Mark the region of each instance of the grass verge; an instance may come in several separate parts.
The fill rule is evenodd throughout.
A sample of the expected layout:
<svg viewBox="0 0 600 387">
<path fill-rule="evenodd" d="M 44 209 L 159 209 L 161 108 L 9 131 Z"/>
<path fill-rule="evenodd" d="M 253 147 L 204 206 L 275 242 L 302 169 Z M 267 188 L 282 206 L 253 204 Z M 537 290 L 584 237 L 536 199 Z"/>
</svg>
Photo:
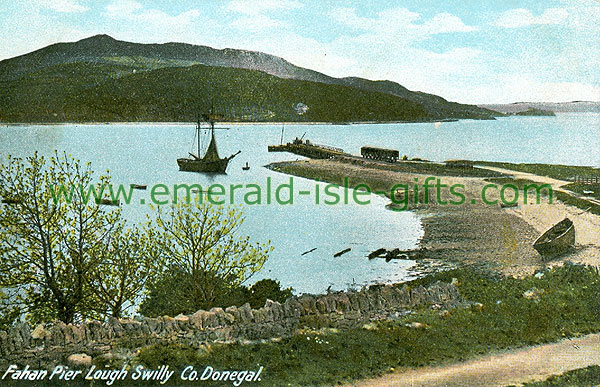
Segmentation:
<svg viewBox="0 0 600 387">
<path fill-rule="evenodd" d="M 139 365 L 155 370 L 166 364 L 176 372 L 165 386 L 231 386 L 233 382 L 183 381 L 179 378 L 182 370 L 190 364 L 201 374 L 207 365 L 216 370 L 258 370 L 260 366 L 264 367 L 260 382 L 245 382 L 241 385 L 280 386 L 302 386 L 335 385 L 380 375 L 395 369 L 452 363 L 469 359 L 496 351 L 556 341 L 561 339 L 600 331 L 600 275 L 597 268 L 568 264 L 562 267 L 550 269 L 522 279 L 506 277 L 475 269 L 460 269 L 437 274 L 410 282 L 410 286 L 427 286 L 438 280 L 456 282 L 462 297 L 471 302 L 471 306 L 442 311 L 428 309 L 418 310 L 400 319 L 367 324 L 361 328 L 343 329 L 304 327 L 293 336 L 272 341 L 247 344 L 214 344 L 199 348 L 175 344 L 154 345 L 141 348 L 134 357 L 124 361 L 130 370 Z M 130 379 L 112 385 L 162 385 L 157 381 L 134 381 Z M 580 372 L 583 381 L 598 376 L 597 368 Z M 80 380 L 63 385 L 101 385 Z M 111 362 L 110 369 L 118 369 L 123 365 Z M 12 386 L 28 384 L 8 382 Z M 558 382 L 544 385 L 565 385 Z M 576 377 L 571 374 L 562 377 Z"/>
<path fill-rule="evenodd" d="M 571 183 L 562 186 L 562 188 L 569 190 L 578 194 L 593 197 L 596 199 L 600 200 L 600 184 L 593 184 Z"/>
<path fill-rule="evenodd" d="M 249 344 L 214 345 L 201 352 L 185 347 L 153 346 L 142 349 L 136 360 L 149 367 L 156 367 L 162 364 L 178 363 L 179 354 L 193 364 L 210 365 L 216 369 L 257 369 L 259 365 L 265 367 L 260 384 L 267 386 L 332 385 L 380 375 L 393 369 L 408 367 L 416 367 L 461 361 L 494 351 L 555 341 L 562 338 L 600 331 L 600 299 L 596 296 L 600 290 L 600 275 L 596 269 L 582 266 L 567 265 L 522 279 L 494 276 L 488 273 L 464 269 L 442 273 L 412 282 L 413 287 L 419 284 L 427 285 L 437 280 L 458 280 L 460 292 L 468 300 L 480 303 L 470 307 L 447 311 L 420 310 L 402 319 L 371 324 L 362 328 L 343 330 L 322 329 L 316 330 L 304 329 L 294 336 L 279 341 Z"/>
<path fill-rule="evenodd" d="M 576 197 L 563 192 L 554 190 L 552 193 L 553 200 L 558 200 L 568 205 L 570 205 L 597 215 L 600 215 L 600 206 L 585 199 Z M 489 178 L 485 180 L 497 184 L 512 184 L 518 187 L 519 190 L 523 190 L 525 186 L 534 187 L 541 186 L 541 183 L 537 183 L 531 180 L 525 179 L 516 179 L 508 177 L 502 177 L 500 178 Z M 584 189 L 589 189 L 589 186 L 573 183 L 561 187 L 572 191 L 578 193 L 582 194 Z M 541 197 L 548 197 L 548 191 L 549 190 L 545 189 L 541 191 Z M 600 191 L 599 189 L 594 197 L 600 199 Z"/>
<path fill-rule="evenodd" d="M 595 365 L 584 368 L 567 372 L 561 375 L 553 376 L 544 381 L 529 383 L 524 384 L 524 387 L 549 387 L 553 386 L 570 387 L 581 387 L 596 386 L 600 385 L 600 366 Z"/>
<path fill-rule="evenodd" d="M 600 205 L 594 204 L 587 200 L 575 197 L 563 192 L 555 191 L 554 194 L 555 198 L 566 204 L 574 206 L 578 208 L 597 215 L 600 215 Z"/>
<path fill-rule="evenodd" d="M 340 163 L 364 165 L 369 168 L 405 173 L 409 173 L 438 176 L 474 177 L 500 177 L 505 175 L 501 173 L 481 168 L 474 167 L 452 166 L 437 163 L 427 162 L 403 161 L 399 161 L 395 163 L 389 163 L 358 158 L 350 158 L 342 157 L 337 159 Z"/>
<path fill-rule="evenodd" d="M 502 168 L 511 170 L 539 175 L 562 180 L 569 180 L 575 176 L 596 177 L 600 177 L 600 169 L 587 166 L 574 166 L 554 164 L 524 163 L 495 162 L 487 161 L 475 161 L 476 165 L 488 166 Z"/>
</svg>

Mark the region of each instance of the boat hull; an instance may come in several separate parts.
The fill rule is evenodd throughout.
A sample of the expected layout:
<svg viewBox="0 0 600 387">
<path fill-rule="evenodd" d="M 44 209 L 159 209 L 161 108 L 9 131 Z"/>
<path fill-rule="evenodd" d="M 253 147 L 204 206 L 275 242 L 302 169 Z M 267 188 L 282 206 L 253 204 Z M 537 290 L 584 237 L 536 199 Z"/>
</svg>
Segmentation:
<svg viewBox="0 0 600 387">
<path fill-rule="evenodd" d="M 535 242 L 533 246 L 544 259 L 549 259 L 563 254 L 570 250 L 575 243 L 575 230 L 572 221 L 566 217 L 564 220 L 558 223 L 539 237 Z"/>
<path fill-rule="evenodd" d="M 195 172 L 216 173 L 225 174 L 230 158 L 216 160 L 214 161 L 195 160 L 187 158 L 181 158 L 177 160 L 180 171 Z"/>
</svg>

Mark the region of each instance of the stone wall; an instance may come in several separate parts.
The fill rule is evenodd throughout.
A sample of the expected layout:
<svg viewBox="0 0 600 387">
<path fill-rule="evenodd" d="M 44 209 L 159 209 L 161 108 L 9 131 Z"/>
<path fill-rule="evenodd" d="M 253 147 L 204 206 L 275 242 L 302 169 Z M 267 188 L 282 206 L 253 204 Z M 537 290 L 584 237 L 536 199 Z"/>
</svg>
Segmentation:
<svg viewBox="0 0 600 387">
<path fill-rule="evenodd" d="M 110 319 L 106 322 L 92 321 L 79 325 L 58 322 L 32 327 L 27 324 L 21 324 L 6 331 L 0 331 L 0 365 L 11 364 L 38 366 L 47 366 L 63 361 L 71 354 L 85 353 L 94 357 L 123 348 L 138 348 L 152 343 L 165 342 L 178 343 L 196 346 L 212 342 L 251 341 L 291 335 L 300 327 L 321 324 L 337 327 L 359 326 L 369 320 L 396 318 L 417 307 L 450 308 L 461 303 L 461 298 L 455 286 L 447 283 L 438 282 L 426 288 L 420 286 L 412 288 L 406 284 L 376 285 L 357 291 L 339 292 L 316 296 L 306 295 L 291 297 L 282 304 L 268 300 L 263 308 L 251 309 L 247 303 L 241 307 L 215 308 L 208 311 L 201 310 L 191 315 L 181 315 L 174 318 L 170 317 L 127 319 Z"/>
</svg>

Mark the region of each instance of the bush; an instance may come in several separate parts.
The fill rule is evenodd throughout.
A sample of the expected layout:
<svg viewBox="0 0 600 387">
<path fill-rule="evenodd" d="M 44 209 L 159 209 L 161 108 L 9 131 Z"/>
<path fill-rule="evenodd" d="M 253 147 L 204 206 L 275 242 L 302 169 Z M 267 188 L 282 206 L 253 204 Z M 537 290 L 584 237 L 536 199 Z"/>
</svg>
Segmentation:
<svg viewBox="0 0 600 387">
<path fill-rule="evenodd" d="M 204 297 L 200 294 L 196 294 L 193 284 L 194 278 L 188 273 L 176 267 L 170 267 L 163 276 L 148 285 L 148 292 L 146 297 L 140 305 L 139 313 L 147 317 L 156 317 L 165 315 L 174 316 L 181 314 L 191 314 L 201 309 L 206 310 L 216 307 L 240 306 L 248 302 L 252 308 L 258 308 L 263 306 L 267 299 L 282 302 L 292 295 L 292 288 L 281 289 L 279 282 L 269 279 L 264 279 L 257 282 L 249 288 L 242 285 L 236 286 L 226 279 L 205 273 L 202 274 L 204 281 L 210 281 L 216 290 L 217 297 L 213 300 Z"/>
<path fill-rule="evenodd" d="M 282 303 L 288 298 L 292 296 L 292 288 L 281 289 L 279 282 L 271 279 L 264 279 L 257 282 L 250 287 L 248 296 L 245 302 L 249 302 L 252 308 L 258 308 L 263 307 L 267 299 L 268 299 Z"/>
</svg>

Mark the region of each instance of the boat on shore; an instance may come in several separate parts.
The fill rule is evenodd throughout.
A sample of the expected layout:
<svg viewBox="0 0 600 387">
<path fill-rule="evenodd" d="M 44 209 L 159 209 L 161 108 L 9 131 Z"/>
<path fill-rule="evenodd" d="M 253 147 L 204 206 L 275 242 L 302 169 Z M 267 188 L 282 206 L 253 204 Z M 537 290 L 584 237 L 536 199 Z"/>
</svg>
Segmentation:
<svg viewBox="0 0 600 387">
<path fill-rule="evenodd" d="M 226 158 L 220 158 L 218 153 L 214 130 L 215 118 L 216 116 L 212 114 L 203 115 L 204 120 L 209 123 L 210 137 L 210 142 L 204 156 L 200 157 L 201 151 L 201 131 L 202 129 L 200 119 L 198 119 L 196 128 L 197 144 L 197 154 L 189 153 L 192 158 L 179 158 L 177 161 L 180 171 L 212 173 L 216 173 L 225 174 L 229 161 L 242 152 L 240 151 Z"/>
<path fill-rule="evenodd" d="M 569 218 L 565 218 L 544 233 L 534 242 L 533 246 L 543 258 L 549 259 L 565 253 L 575 244 L 575 229 L 573 223 Z"/>
</svg>

